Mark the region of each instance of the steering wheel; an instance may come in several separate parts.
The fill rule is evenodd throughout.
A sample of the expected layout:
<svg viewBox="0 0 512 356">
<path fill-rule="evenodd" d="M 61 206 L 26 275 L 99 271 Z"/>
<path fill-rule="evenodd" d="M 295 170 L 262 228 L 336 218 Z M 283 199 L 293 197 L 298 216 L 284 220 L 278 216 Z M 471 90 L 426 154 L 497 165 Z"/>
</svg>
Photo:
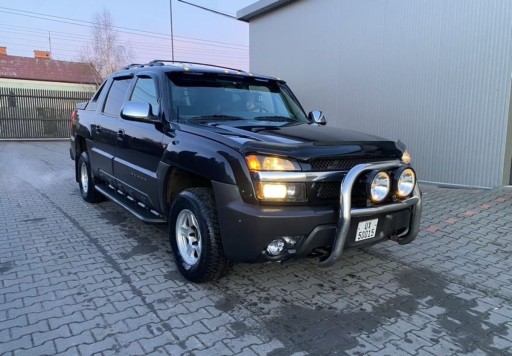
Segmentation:
<svg viewBox="0 0 512 356">
<path fill-rule="evenodd" d="M 261 106 L 256 106 L 252 108 L 248 111 L 252 112 L 267 113 L 269 112 L 265 107 Z"/>
</svg>

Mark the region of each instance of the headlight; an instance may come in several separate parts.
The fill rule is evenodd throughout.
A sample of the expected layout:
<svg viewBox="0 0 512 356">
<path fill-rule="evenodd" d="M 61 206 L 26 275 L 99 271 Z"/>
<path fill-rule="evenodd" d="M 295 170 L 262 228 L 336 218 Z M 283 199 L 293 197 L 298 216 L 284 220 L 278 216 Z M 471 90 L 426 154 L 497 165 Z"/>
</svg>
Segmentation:
<svg viewBox="0 0 512 356">
<path fill-rule="evenodd" d="M 262 201 L 279 202 L 306 202 L 306 183 L 289 182 L 281 181 L 264 181 L 262 182 L 257 179 L 253 182 L 255 189 L 257 198 Z M 250 171 L 254 172 L 265 171 L 283 172 L 286 171 L 300 171 L 301 169 L 299 165 L 296 161 L 289 159 L 274 156 L 256 155 L 249 155 L 245 157 Z"/>
<path fill-rule="evenodd" d="M 397 197 L 401 199 L 408 197 L 413 191 L 416 183 L 416 178 L 414 170 L 412 168 L 404 167 L 396 171 L 393 181 L 393 185 L 394 191 Z"/>
<path fill-rule="evenodd" d="M 373 203 L 379 203 L 383 201 L 388 195 L 390 190 L 391 181 L 389 176 L 387 172 L 381 171 L 377 171 L 379 172 L 374 172 L 369 175 L 367 186 L 367 192 L 368 196 Z"/>
<path fill-rule="evenodd" d="M 405 150 L 401 158 L 402 162 L 404 162 L 406 164 L 410 164 L 411 160 L 411 155 L 409 151 Z"/>
<path fill-rule="evenodd" d="M 246 156 L 246 161 L 250 170 L 253 171 L 296 171 L 301 170 L 297 162 L 287 159 L 273 156 L 253 155 Z"/>
<path fill-rule="evenodd" d="M 258 199 L 266 201 L 280 201 L 297 202 L 301 202 L 305 201 L 306 195 L 306 189 L 304 183 L 290 183 L 256 182 L 257 191 L 257 195 Z"/>
</svg>

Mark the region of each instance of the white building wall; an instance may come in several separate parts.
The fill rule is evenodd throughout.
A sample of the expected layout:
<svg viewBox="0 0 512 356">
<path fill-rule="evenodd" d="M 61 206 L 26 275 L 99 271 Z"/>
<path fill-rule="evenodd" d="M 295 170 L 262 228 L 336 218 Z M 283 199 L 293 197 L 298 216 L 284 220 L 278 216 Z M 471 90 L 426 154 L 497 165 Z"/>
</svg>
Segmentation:
<svg viewBox="0 0 512 356">
<path fill-rule="evenodd" d="M 330 125 L 359 130 L 405 142 L 413 156 L 413 164 L 422 180 L 450 184 L 476 186 L 498 186 L 509 182 L 512 142 L 507 142 L 512 68 L 512 0 L 300 0 L 250 20 L 250 67 L 253 72 L 285 78 L 307 111 L 319 109 L 325 112 Z"/>
</svg>

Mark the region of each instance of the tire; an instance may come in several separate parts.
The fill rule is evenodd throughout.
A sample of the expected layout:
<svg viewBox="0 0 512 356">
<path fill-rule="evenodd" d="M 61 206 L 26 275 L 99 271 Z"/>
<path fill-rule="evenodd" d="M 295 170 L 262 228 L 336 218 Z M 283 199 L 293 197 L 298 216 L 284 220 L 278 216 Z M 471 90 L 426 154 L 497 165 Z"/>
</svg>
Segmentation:
<svg viewBox="0 0 512 356">
<path fill-rule="evenodd" d="M 178 270 L 188 280 L 197 283 L 208 282 L 218 280 L 226 274 L 230 266 L 230 262 L 225 258 L 221 241 L 213 192 L 211 188 L 191 188 L 183 191 L 176 197 L 171 207 L 169 217 L 169 231 L 170 243 Z"/>
<path fill-rule="evenodd" d="M 94 179 L 91 173 L 91 169 L 89 157 L 87 152 L 82 152 L 78 162 L 77 168 L 78 172 L 80 192 L 84 200 L 90 203 L 94 203 L 99 202 L 103 200 L 103 196 L 95 189 Z"/>
</svg>

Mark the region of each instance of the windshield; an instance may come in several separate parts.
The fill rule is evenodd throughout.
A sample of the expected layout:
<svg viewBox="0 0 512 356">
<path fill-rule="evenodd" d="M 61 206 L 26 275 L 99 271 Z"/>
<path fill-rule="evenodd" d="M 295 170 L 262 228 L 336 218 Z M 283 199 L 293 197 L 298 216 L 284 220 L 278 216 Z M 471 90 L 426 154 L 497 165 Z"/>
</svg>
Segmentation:
<svg viewBox="0 0 512 356">
<path fill-rule="evenodd" d="M 189 73 L 173 72 L 168 74 L 170 87 L 172 107 L 175 118 L 179 122 L 202 123 L 237 121 L 252 121 L 252 125 L 260 121 L 278 125 L 290 123 L 298 123 L 307 122 L 305 113 L 284 84 L 272 80 L 230 75 L 202 73 Z"/>
</svg>

